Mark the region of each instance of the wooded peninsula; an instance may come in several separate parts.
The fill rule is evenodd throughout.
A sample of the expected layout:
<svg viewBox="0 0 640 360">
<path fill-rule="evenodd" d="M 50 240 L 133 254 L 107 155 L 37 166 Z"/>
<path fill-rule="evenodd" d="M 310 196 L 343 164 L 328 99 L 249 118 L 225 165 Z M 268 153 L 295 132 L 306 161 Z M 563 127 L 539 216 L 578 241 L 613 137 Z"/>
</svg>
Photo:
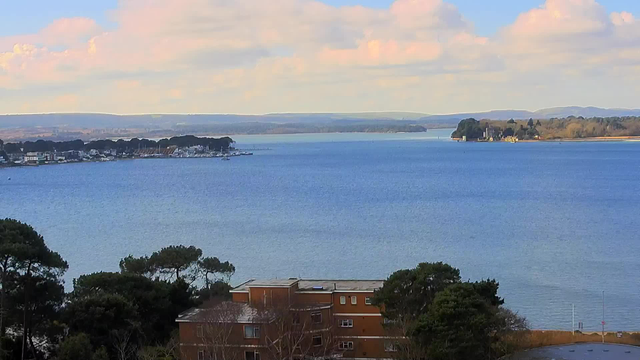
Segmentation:
<svg viewBox="0 0 640 360">
<path fill-rule="evenodd" d="M 471 118 L 460 121 L 457 128 L 451 135 L 453 139 L 465 139 L 469 141 L 500 141 L 535 140 L 582 139 L 609 138 L 610 139 L 640 136 L 640 117 L 633 116 L 625 117 L 598 117 L 588 118 L 571 116 L 566 118 L 538 119 L 498 121 L 494 120 L 478 120 Z"/>
</svg>

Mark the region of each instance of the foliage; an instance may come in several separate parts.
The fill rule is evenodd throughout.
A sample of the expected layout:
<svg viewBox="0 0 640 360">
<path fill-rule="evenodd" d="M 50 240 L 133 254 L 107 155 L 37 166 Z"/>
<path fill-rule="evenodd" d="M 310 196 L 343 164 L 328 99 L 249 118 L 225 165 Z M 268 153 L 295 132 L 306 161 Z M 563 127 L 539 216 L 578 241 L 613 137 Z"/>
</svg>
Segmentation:
<svg viewBox="0 0 640 360">
<path fill-rule="evenodd" d="M 180 274 L 181 272 L 192 281 L 194 281 L 197 275 L 195 266 L 202 255 L 202 250 L 193 246 L 186 247 L 182 245 L 174 246 L 165 247 L 165 248 L 153 253 L 149 258 L 149 262 L 151 267 L 162 274 L 170 275 L 174 273 L 177 280 L 181 278 Z M 183 273 L 191 269 L 190 273 L 185 274 Z"/>
<path fill-rule="evenodd" d="M 480 122 L 472 118 L 471 118 L 460 121 L 456 130 L 451 134 L 452 138 L 461 138 L 465 137 L 470 140 L 473 139 L 478 139 L 482 137 L 484 129 L 481 127 Z"/>
<path fill-rule="evenodd" d="M 233 288 L 226 282 L 218 280 L 207 287 L 202 288 L 198 292 L 198 302 L 203 303 L 215 299 L 231 300 L 230 290 Z"/>
<path fill-rule="evenodd" d="M 504 300 L 498 296 L 499 283 L 490 279 L 477 282 L 461 282 L 459 270 L 443 263 L 421 263 L 416 268 L 396 271 L 384 283 L 381 289 L 377 290 L 374 295 L 374 304 L 383 308 L 383 315 L 387 321 L 385 327 L 391 337 L 403 336 L 407 338 L 399 347 L 398 357 L 406 360 L 419 358 L 456 360 L 461 359 L 495 359 L 517 348 L 522 334 L 526 333 L 526 321 L 515 314 L 502 307 Z"/>
<path fill-rule="evenodd" d="M 12 219 L 0 220 L 0 337 L 4 338 L 7 334 L 7 329 L 11 327 L 20 327 L 22 338 L 29 341 L 27 346 L 24 340 L 20 352 L 29 352 L 37 357 L 41 350 L 34 345 L 33 336 L 52 336 L 51 330 L 54 326 L 47 326 L 56 319 L 64 296 L 61 277 L 68 268 L 67 264 L 58 253 L 49 249 L 42 238 L 31 226 Z M 0 349 L 0 354 L 4 354 L 4 350 Z"/>
<path fill-rule="evenodd" d="M 481 120 L 476 122 L 472 119 L 465 119 L 460 122 L 456 131 L 452 134 L 452 138 L 461 138 L 464 134 L 469 139 L 478 139 L 482 137 L 481 131 L 487 128 L 493 129 L 497 139 L 504 138 L 508 136 L 516 136 L 519 140 L 536 139 L 573 139 L 599 137 L 613 137 L 640 136 L 640 117 L 631 116 L 623 117 L 612 117 L 604 118 L 600 117 L 588 118 L 570 116 L 562 119 L 553 118 L 548 120 L 538 119 L 500 121 L 492 120 Z"/>
<path fill-rule="evenodd" d="M 139 319 L 143 319 L 140 324 L 140 330 L 150 342 L 163 342 L 174 327 L 174 320 L 180 312 L 186 310 L 192 303 L 181 299 L 182 306 L 176 309 L 171 302 L 172 290 L 176 285 L 163 281 L 150 279 L 139 275 L 102 272 L 80 276 L 74 283 L 74 291 L 69 295 L 72 304 L 79 300 L 98 296 L 102 294 L 114 294 L 122 297 L 131 304 L 135 304 L 135 316 L 129 320 L 132 324 Z M 193 296 L 189 287 L 186 294 L 181 297 L 189 299 Z"/>
<path fill-rule="evenodd" d="M 112 359 L 129 360 L 137 356 L 138 350 L 149 345 L 166 344 L 157 359 L 176 360 L 177 341 L 172 334 L 175 329 L 175 320 L 180 313 L 198 304 L 199 298 L 228 297 L 230 288 L 228 282 L 235 269 L 232 264 L 213 257 L 202 258 L 202 251 L 192 246 L 171 246 L 160 250 L 149 257 L 134 258 L 130 256 L 120 261 L 121 273 L 103 272 L 85 275 L 75 279 L 73 291 L 65 295 L 62 277 L 68 266 L 59 254 L 49 249 L 40 235 L 30 226 L 11 219 L 0 220 L 0 311 L 0 327 L 2 331 L 0 360 L 16 359 L 20 357 L 42 359 L 57 355 L 59 359 L 90 359 L 99 360 Z M 192 281 L 198 277 L 203 277 L 208 285 L 199 290 Z M 169 275 L 167 279 L 151 278 L 154 273 Z M 66 330 L 69 335 L 61 344 Z M 98 350 L 92 355 L 91 348 Z"/>
<path fill-rule="evenodd" d="M 119 264 L 120 269 L 122 273 L 128 273 L 146 276 L 153 275 L 154 271 L 149 261 L 149 258 L 145 256 L 138 258 L 136 258 L 130 255 L 121 260 Z"/>
<path fill-rule="evenodd" d="M 84 333 L 88 335 L 92 344 L 97 347 L 104 346 L 108 348 L 112 347 L 110 335 L 113 330 L 134 328 L 139 329 L 140 319 L 138 315 L 136 306 L 121 295 L 104 293 L 100 293 L 92 296 L 83 297 L 71 302 L 66 309 L 65 317 L 69 328 L 70 333 L 75 334 L 80 333 Z"/>
<path fill-rule="evenodd" d="M 80 333 L 76 335 L 69 337 L 63 341 L 60 345 L 58 356 L 58 360 L 84 360 L 91 359 L 92 355 L 92 350 L 90 341 L 88 335 Z"/>
<path fill-rule="evenodd" d="M 396 321 L 404 321 L 416 318 L 427 311 L 436 294 L 451 285 L 460 282 L 460 274 L 459 270 L 441 262 L 436 263 L 422 263 L 413 269 L 396 271 L 386 280 L 383 287 L 374 293 L 373 303 L 379 306 L 384 305 L 383 315 L 387 318 Z"/>
<path fill-rule="evenodd" d="M 191 135 L 173 137 L 169 139 L 163 139 L 158 141 L 134 138 L 128 141 L 121 139 L 116 141 L 110 140 L 99 140 L 86 143 L 81 140 L 55 142 L 42 140 L 13 143 L 8 143 L 4 146 L 6 151 L 9 153 L 44 152 L 49 151 L 88 151 L 94 149 L 98 150 L 115 149 L 121 152 L 126 152 L 136 150 L 140 148 L 155 148 L 160 147 L 165 148 L 170 146 L 187 147 L 198 145 L 208 147 L 212 150 L 220 151 L 228 149 L 234 141 L 228 137 L 223 137 L 218 139 L 205 137 L 198 137 Z"/>
<path fill-rule="evenodd" d="M 223 263 L 216 257 L 206 257 L 198 261 L 198 265 L 205 278 L 205 287 L 208 288 L 209 286 L 209 275 L 214 274 L 212 275 L 218 274 L 222 275 L 224 279 L 229 280 L 231 276 L 235 273 L 235 266 L 227 261 Z"/>
<path fill-rule="evenodd" d="M 92 354 L 91 360 L 109 360 L 109 356 L 107 351 L 105 347 L 104 346 L 99 348 Z"/>
<path fill-rule="evenodd" d="M 434 360 L 452 360 L 485 359 L 490 358 L 491 348 L 491 336 L 496 324 L 496 316 L 497 308 L 493 306 L 482 296 L 478 292 L 473 283 L 461 283 L 452 285 L 437 294 L 428 312 L 420 317 L 415 328 L 411 334 L 420 343 L 427 349 L 428 358 Z"/>
</svg>

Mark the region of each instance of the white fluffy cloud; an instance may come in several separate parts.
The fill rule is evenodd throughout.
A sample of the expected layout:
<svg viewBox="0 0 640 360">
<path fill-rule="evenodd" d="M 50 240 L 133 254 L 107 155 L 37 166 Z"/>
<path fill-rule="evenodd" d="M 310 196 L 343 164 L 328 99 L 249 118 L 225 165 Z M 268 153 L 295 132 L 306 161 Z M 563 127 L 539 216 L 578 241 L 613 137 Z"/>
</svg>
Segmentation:
<svg viewBox="0 0 640 360">
<path fill-rule="evenodd" d="M 389 9 L 376 9 L 363 6 L 334 7 L 312 0 L 121 0 L 111 15 L 117 27 L 106 32 L 91 19 L 79 18 L 59 19 L 36 33 L 0 39 L 0 112 L 49 111 L 92 111 L 127 113 L 150 112 L 237 112 L 407 110 L 435 113 L 502 108 L 531 108 L 560 105 L 634 106 L 640 77 L 640 22 L 629 12 L 610 13 L 594 0 L 551 0 L 521 15 L 490 38 L 477 36 L 471 23 L 452 4 L 439 0 L 396 0 Z"/>
</svg>

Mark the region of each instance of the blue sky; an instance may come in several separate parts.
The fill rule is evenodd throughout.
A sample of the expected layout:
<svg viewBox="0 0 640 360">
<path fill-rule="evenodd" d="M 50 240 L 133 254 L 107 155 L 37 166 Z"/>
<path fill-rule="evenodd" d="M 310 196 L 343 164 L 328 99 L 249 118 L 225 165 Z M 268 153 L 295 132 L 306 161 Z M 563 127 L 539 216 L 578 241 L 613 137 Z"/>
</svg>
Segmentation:
<svg viewBox="0 0 640 360">
<path fill-rule="evenodd" d="M 116 8 L 118 0 L 5 0 L 0 6 L 0 36 L 15 35 L 35 32 L 57 18 L 82 16 L 92 18 L 105 27 L 114 26 L 108 20 L 108 10 Z M 449 0 L 448 2 L 456 5 L 462 13 L 475 24 L 477 33 L 484 36 L 489 36 L 501 27 L 511 23 L 521 13 L 543 4 L 544 0 Z M 640 13 L 640 0 L 600 0 L 600 4 L 606 7 L 609 12 L 627 11 L 633 13 Z M 363 5 L 368 7 L 387 8 L 394 0 L 323 0 L 323 2 L 336 6 L 345 5 Z"/>
</svg>

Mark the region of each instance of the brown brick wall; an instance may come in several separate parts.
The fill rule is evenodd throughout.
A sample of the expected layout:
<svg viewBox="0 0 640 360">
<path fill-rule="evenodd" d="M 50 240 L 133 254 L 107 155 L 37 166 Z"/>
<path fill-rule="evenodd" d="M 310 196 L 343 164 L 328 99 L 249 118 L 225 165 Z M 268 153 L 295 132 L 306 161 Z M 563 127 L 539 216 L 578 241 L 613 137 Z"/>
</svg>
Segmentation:
<svg viewBox="0 0 640 360">
<path fill-rule="evenodd" d="M 344 352 L 343 357 L 348 358 L 393 358 L 393 353 L 386 352 L 384 347 L 386 334 L 382 323 L 383 319 L 377 306 L 365 305 L 365 297 L 373 297 L 373 292 L 336 292 L 332 293 L 306 292 L 295 293 L 295 288 L 251 287 L 248 293 L 233 293 L 233 301 L 240 302 L 250 302 L 258 307 L 263 307 L 265 297 L 268 307 L 286 305 L 291 302 L 304 310 L 298 312 L 301 323 L 307 323 L 311 331 L 320 331 L 331 327 L 336 342 L 343 341 L 351 341 L 355 344 L 353 350 Z M 266 342 L 264 338 L 273 331 L 264 324 L 261 330 L 261 339 L 244 339 L 244 325 L 238 324 L 232 328 L 232 335 L 228 343 L 235 345 L 236 356 L 232 360 L 244 360 L 244 352 L 258 350 L 261 354 L 261 360 L 270 360 L 268 348 L 257 348 Z M 198 350 L 207 350 L 206 341 L 197 336 L 197 323 L 180 323 L 180 330 L 181 348 L 183 353 L 182 360 L 197 360 Z M 311 320 L 311 314 L 319 311 L 322 315 L 322 324 L 313 324 Z M 353 328 L 341 328 L 339 321 L 343 319 L 353 319 Z M 345 296 L 346 304 L 340 304 L 340 296 Z M 351 300 L 354 296 L 357 300 L 354 306 Z M 207 333 L 206 324 L 203 324 L 203 332 Z"/>
</svg>

